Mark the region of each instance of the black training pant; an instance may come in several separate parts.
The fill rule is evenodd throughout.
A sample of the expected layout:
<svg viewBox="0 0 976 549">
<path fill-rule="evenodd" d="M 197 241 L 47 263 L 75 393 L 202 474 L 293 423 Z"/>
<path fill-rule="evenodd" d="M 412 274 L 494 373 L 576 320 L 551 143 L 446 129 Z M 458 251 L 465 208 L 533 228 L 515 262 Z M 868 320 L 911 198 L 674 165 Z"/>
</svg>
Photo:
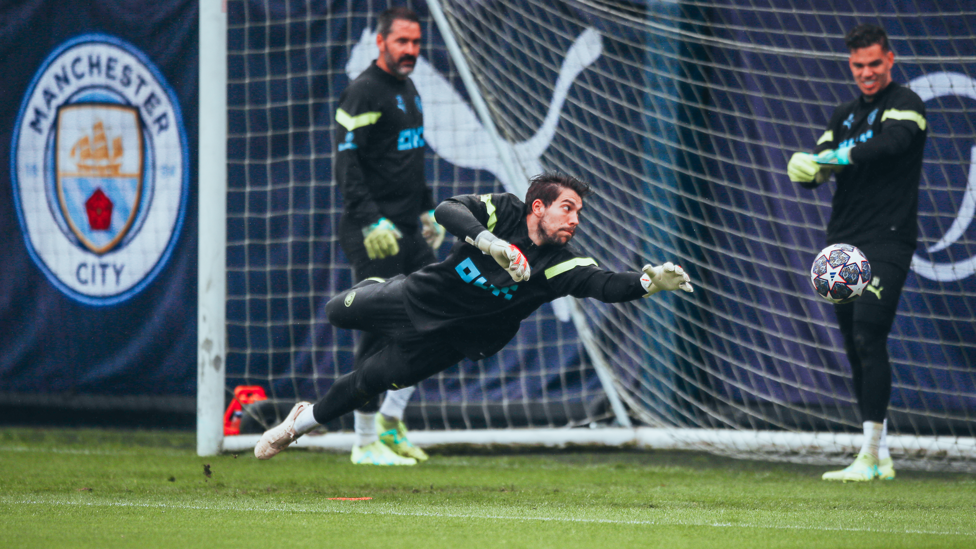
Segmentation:
<svg viewBox="0 0 976 549">
<path fill-rule="evenodd" d="M 907 277 L 911 259 L 914 249 L 902 243 L 877 243 L 860 248 L 870 262 L 872 271 L 872 281 L 859 298 L 850 303 L 835 305 L 834 309 L 843 338 L 846 353 L 850 363 L 855 396 L 859 406 L 862 421 L 882 422 L 885 418 L 890 400 L 892 380 L 891 368 L 887 346 L 887 340 L 895 318 L 901 292 Z"/>
<path fill-rule="evenodd" d="M 313 412 L 317 422 L 324 424 L 362 406 L 386 390 L 409 387 L 448 368 L 463 359 L 464 355 L 450 345 L 450 336 L 446 334 L 419 334 L 408 317 L 402 295 L 404 276 L 398 276 L 385 282 L 367 280 L 332 298 L 326 306 L 327 317 L 333 326 L 367 332 L 376 336 L 381 345 L 366 356 L 354 371 L 338 378 L 323 398 L 314 405 Z"/>
<path fill-rule="evenodd" d="M 355 222 L 349 221 L 347 216 L 342 217 L 339 227 L 339 236 L 340 244 L 353 269 L 354 282 L 358 283 L 369 278 L 377 278 L 388 279 L 401 274 L 408 274 L 436 261 L 435 256 L 423 237 L 419 225 L 413 228 L 399 227 L 404 236 L 398 241 L 400 248 L 399 253 L 382 259 L 374 260 L 369 259 L 363 241 L 362 227 Z M 383 345 L 379 337 L 369 332 L 362 332 L 359 337 L 354 357 L 354 368 L 359 369 L 363 361 Z M 376 413 L 379 408 L 379 400 L 378 396 L 363 404 L 358 410 L 367 413 Z"/>
</svg>

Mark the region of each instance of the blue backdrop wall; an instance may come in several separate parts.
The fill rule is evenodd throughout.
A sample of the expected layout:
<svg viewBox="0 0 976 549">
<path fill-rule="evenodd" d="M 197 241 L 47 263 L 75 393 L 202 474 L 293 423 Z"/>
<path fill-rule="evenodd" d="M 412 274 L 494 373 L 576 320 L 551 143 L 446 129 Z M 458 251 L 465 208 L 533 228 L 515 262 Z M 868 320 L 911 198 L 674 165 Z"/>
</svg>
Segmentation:
<svg viewBox="0 0 976 549">
<path fill-rule="evenodd" d="M 73 393 L 119 395 L 191 395 L 195 386 L 196 246 L 195 165 L 198 73 L 197 2 L 189 0 L 126 2 L 111 0 L 32 0 L 4 3 L 0 11 L 0 135 L 0 245 L 5 254 L 0 264 L 0 391 L 19 393 Z"/>
<path fill-rule="evenodd" d="M 32 0 L 0 7 L 0 159 L 0 242 L 5 253 L 0 265 L 0 393 L 193 396 L 195 383 L 196 251 L 197 3 L 192 1 Z M 853 98 L 854 86 L 822 83 L 847 81 L 844 63 L 832 61 L 803 66 L 793 55 L 721 47 L 735 42 L 803 50 L 838 51 L 843 45 L 809 41 L 806 31 L 827 21 L 836 35 L 854 23 L 846 1 L 833 2 L 840 16 L 823 18 L 793 11 L 786 0 L 751 15 L 737 9 L 737 2 L 715 2 L 710 10 L 671 2 L 645 2 L 647 16 L 675 22 L 675 36 L 685 31 L 713 37 L 715 46 L 692 45 L 579 13 L 578 25 L 549 35 L 563 52 L 588 24 L 604 35 L 604 51 L 621 59 L 640 59 L 646 45 L 675 55 L 645 58 L 646 74 L 618 74 L 608 55 L 597 62 L 602 70 L 584 74 L 593 84 L 564 106 L 564 115 L 585 119 L 591 114 L 579 105 L 597 105 L 606 117 L 624 120 L 631 115 L 616 104 L 641 104 L 678 122 L 648 121 L 669 146 L 628 135 L 627 147 L 578 138 L 587 146 L 546 160 L 570 170 L 587 147 L 603 151 L 610 164 L 629 166 L 618 184 L 683 213 L 681 225 L 650 210 L 648 232 L 662 226 L 661 249 L 639 251 L 653 258 L 674 249 L 707 265 L 706 245 L 738 249 L 737 233 L 770 235 L 796 246 L 754 249 L 755 256 L 792 265 L 807 261 L 795 248 L 816 248 L 822 228 L 794 231 L 789 218 L 822 219 L 830 190 L 817 190 L 821 205 L 797 201 L 797 191 L 782 175 L 790 152 L 810 147 L 820 128 L 834 103 Z M 258 83 L 230 85 L 230 104 L 268 104 L 267 112 L 231 115 L 231 133 L 254 129 L 276 136 L 230 140 L 230 210 L 272 213 L 293 189 L 250 198 L 234 186 L 278 179 L 320 184 L 304 198 L 313 213 L 269 230 L 330 233 L 339 199 L 329 188 L 331 131 L 289 134 L 287 124 L 328 126 L 336 105 L 316 96 L 313 108 L 283 109 L 273 104 L 328 90 L 332 97 L 349 83 L 345 68 L 350 49 L 382 6 L 362 2 L 316 1 L 315 9 L 337 15 L 331 25 L 270 25 L 246 34 L 239 24 L 288 17 L 286 3 L 230 2 L 231 47 L 258 51 L 306 31 L 330 46 L 301 54 L 231 59 L 231 78 L 252 78 Z M 752 379 L 741 363 L 781 373 L 793 362 L 816 360 L 827 370 L 842 371 L 842 355 L 792 356 L 794 339 L 809 345 L 838 346 L 828 307 L 818 309 L 824 325 L 809 325 L 772 342 L 761 327 L 782 328 L 774 319 L 749 316 L 760 295 L 739 295 L 730 279 L 705 279 L 720 291 L 683 305 L 682 317 L 697 319 L 686 331 L 737 334 L 738 340 L 715 354 L 676 341 L 661 346 L 685 358 L 686 379 L 732 399 L 771 398 L 806 404 L 822 398 L 785 385 L 725 386 L 720 379 Z M 894 331 L 922 343 L 894 346 L 895 375 L 905 389 L 895 390 L 892 403 L 906 409 L 958 409 L 972 406 L 973 382 L 972 327 L 976 276 L 947 281 L 911 275 L 903 300 L 903 312 Z M 573 343 L 564 349 L 535 348 L 531 353 L 507 351 L 483 364 L 462 363 L 462 367 L 494 381 L 478 388 L 490 399 L 515 398 L 527 390 L 542 394 L 595 389 L 595 378 Z M 905 58 L 955 56 L 966 62 L 939 62 L 939 69 L 974 75 L 973 18 L 935 15 L 938 2 L 882 2 L 878 12 L 900 14 L 880 21 L 908 39 L 895 43 L 896 54 Z M 245 295 L 249 285 L 345 288 L 349 283 L 348 269 L 321 268 L 342 254 L 325 242 L 320 248 L 254 250 L 241 246 L 228 250 L 231 269 L 284 254 L 313 265 L 297 280 L 231 272 L 230 293 Z M 973 131 L 968 116 L 976 98 L 940 98 L 941 114 L 930 119 L 935 134 L 963 136 L 931 139 L 927 179 L 965 182 Z M 332 379 L 309 371 L 311 357 L 291 355 L 284 346 L 232 358 L 230 374 L 298 371 L 306 381 L 283 381 L 282 397 L 321 393 Z M 959 212 L 961 183 L 928 190 L 922 200 L 922 236 L 930 243 L 940 239 Z M 449 174 L 453 187 L 438 187 L 438 200 L 452 193 L 502 190 L 493 173 L 435 159 L 428 164 L 429 174 Z M 243 327 L 250 312 L 231 304 L 231 344 L 293 339 L 287 327 Z M 653 83 L 661 94 L 641 92 L 616 102 L 592 93 L 602 77 Z M 956 243 L 918 257 L 933 264 L 966 263 L 973 229 Z M 306 88 L 303 78 L 269 85 L 261 79 L 308 60 L 324 67 Z M 523 331 L 518 341 L 575 336 L 572 326 L 547 318 Z M 444 74 L 449 65 L 438 33 L 431 27 L 431 65 Z M 930 66 L 909 62 L 896 65 L 895 78 L 905 83 L 930 72 Z M 328 327 L 311 327 L 301 336 L 321 348 L 333 343 Z M 725 219 L 731 209 L 756 207 L 772 213 L 765 219 Z M 278 304 L 315 320 L 320 312 L 301 300 Z M 806 291 L 805 278 L 774 280 L 787 294 Z M 301 158 L 251 167 L 237 160 L 287 157 L 292 150 Z M 530 385 L 504 374 L 516 367 L 539 372 Z M 230 239 L 245 240 L 250 227 L 237 220 L 229 224 Z M 544 369 L 558 359 L 574 373 L 561 379 Z M 759 93 L 785 89 L 779 102 L 756 101 Z M 847 381 L 836 376 L 821 381 L 843 395 Z M 334 373 L 350 369 L 348 351 L 331 364 Z M 748 326 L 708 313 L 717 309 L 750 321 Z M 725 265 L 725 269 L 748 276 L 753 265 Z M 646 162 L 628 150 L 649 152 L 662 162 Z M 513 53 L 498 63 L 532 64 Z M 703 364 L 721 376 L 703 377 L 694 364 Z M 553 79 L 556 71 L 540 62 L 537 69 Z M 661 181 L 662 188 L 642 188 L 645 180 Z M 764 303 L 779 310 L 803 304 Z M 765 27 L 776 31 L 756 34 L 742 29 Z M 623 198 L 606 195 L 604 209 Z M 811 76 L 805 80 L 780 78 L 793 73 Z M 696 387 L 678 387 L 692 399 Z M 527 105 L 545 94 L 526 94 Z M 717 140 L 715 133 L 744 137 Z M 716 355 L 732 359 L 709 364 Z M 422 1 L 413 5 L 426 17 Z"/>
</svg>

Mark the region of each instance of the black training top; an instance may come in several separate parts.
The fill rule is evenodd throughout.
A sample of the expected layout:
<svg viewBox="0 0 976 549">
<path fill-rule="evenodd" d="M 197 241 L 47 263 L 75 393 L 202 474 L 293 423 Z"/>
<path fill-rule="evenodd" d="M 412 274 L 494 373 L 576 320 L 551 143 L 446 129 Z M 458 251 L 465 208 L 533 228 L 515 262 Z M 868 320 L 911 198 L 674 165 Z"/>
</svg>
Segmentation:
<svg viewBox="0 0 976 549">
<path fill-rule="evenodd" d="M 409 78 L 401 80 L 379 68 L 375 62 L 353 81 L 341 95 L 336 115 L 336 153 L 334 171 L 344 199 L 344 214 L 363 227 L 386 217 L 397 225 L 413 228 L 419 224 L 418 215 L 434 208 L 432 194 L 425 181 L 424 162 L 423 115 L 421 99 Z"/>
<path fill-rule="evenodd" d="M 439 205 L 435 213 L 436 221 L 459 238 L 445 261 L 428 266 L 408 276 L 404 284 L 404 301 L 411 320 L 420 333 L 446 332 L 454 346 L 472 360 L 485 358 L 501 350 L 516 334 L 522 321 L 543 304 L 562 296 L 593 297 L 605 302 L 619 302 L 637 299 L 645 294 L 638 272 L 615 273 L 599 268 L 595 261 L 571 246 L 546 245 L 537 247 L 529 238 L 525 204 L 514 195 L 504 193 L 453 197 Z M 474 238 L 485 229 L 519 248 L 526 258 L 531 269 L 530 281 L 518 283 L 490 256 L 464 241 L 465 236 Z"/>
<path fill-rule="evenodd" d="M 911 89 L 892 82 L 870 101 L 863 96 L 841 105 L 836 109 L 824 134 L 818 142 L 815 151 L 853 146 L 850 155 L 851 163 L 836 175 L 837 188 L 833 196 L 831 217 L 827 229 L 827 243 L 844 243 L 861 246 L 878 241 L 897 241 L 916 246 L 918 234 L 917 220 L 918 194 L 927 129 L 924 102 Z"/>
</svg>

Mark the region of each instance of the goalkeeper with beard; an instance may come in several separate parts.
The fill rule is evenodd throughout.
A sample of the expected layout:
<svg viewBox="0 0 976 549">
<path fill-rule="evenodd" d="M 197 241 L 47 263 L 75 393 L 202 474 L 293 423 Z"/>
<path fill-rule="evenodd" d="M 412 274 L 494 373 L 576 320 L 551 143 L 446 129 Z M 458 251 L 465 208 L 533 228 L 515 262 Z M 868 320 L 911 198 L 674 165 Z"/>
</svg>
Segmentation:
<svg viewBox="0 0 976 549">
<path fill-rule="evenodd" d="M 631 301 L 663 291 L 693 291 L 689 277 L 681 267 L 668 262 L 659 266 L 645 265 L 640 272 L 613 272 L 599 268 L 595 261 L 569 245 L 579 224 L 583 201 L 591 192 L 589 185 L 575 177 L 549 172 L 532 179 L 524 202 L 510 194 L 463 195 L 449 199 L 436 207 L 435 220 L 458 238 L 446 260 L 384 281 L 366 280 L 330 299 L 326 311 L 332 325 L 371 333 L 382 339 L 382 345 L 358 369 L 337 379 L 324 397 L 316 403 L 298 402 L 281 424 L 265 432 L 254 449 L 258 459 L 270 459 L 302 435 L 362 405 L 383 391 L 411 386 L 454 365 L 462 359 L 481 360 L 499 352 L 516 334 L 522 321 L 542 305 L 562 296 L 590 297 L 609 303 Z"/>
<path fill-rule="evenodd" d="M 424 173 L 425 158 L 424 123 L 422 100 L 410 78 L 419 56 L 422 35 L 419 17 L 406 7 L 386 9 L 378 18 L 377 35 L 378 58 L 342 92 L 336 114 L 336 135 L 335 177 L 343 195 L 344 207 L 338 230 L 340 244 L 351 264 L 356 283 L 374 277 L 388 278 L 412 272 L 437 260 L 434 253 L 440 246 L 445 234 L 443 228 L 433 222 L 434 199 Z M 351 453 L 351 462 L 362 465 L 412 465 L 428 459 L 428 455 L 409 441 L 402 417 L 415 388 L 403 386 L 388 393 L 380 406 L 379 396 L 363 403 L 354 413 L 356 441 Z M 359 368 L 365 359 L 376 351 L 380 341 L 370 333 L 362 333 L 356 346 L 355 367 Z"/>
</svg>

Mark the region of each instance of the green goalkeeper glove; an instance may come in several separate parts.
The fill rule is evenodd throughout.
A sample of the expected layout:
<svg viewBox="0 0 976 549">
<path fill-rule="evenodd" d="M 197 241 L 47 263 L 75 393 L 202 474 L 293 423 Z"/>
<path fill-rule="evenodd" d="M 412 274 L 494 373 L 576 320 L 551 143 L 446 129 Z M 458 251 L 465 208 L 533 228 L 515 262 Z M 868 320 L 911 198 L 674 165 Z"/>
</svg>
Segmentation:
<svg viewBox="0 0 976 549">
<path fill-rule="evenodd" d="M 820 167 L 816 160 L 816 155 L 803 152 L 798 152 L 793 154 L 788 164 L 787 171 L 790 180 L 797 183 L 810 183 L 814 181 L 818 174 Z"/>
<path fill-rule="evenodd" d="M 850 157 L 850 151 L 854 147 L 850 146 L 831 150 L 825 150 L 818 154 L 815 159 L 818 164 L 822 164 L 838 166 L 846 166 L 852 164 Z"/>
<path fill-rule="evenodd" d="M 439 248 L 443 242 L 446 234 L 446 229 L 435 221 L 434 209 L 428 212 L 425 212 L 420 215 L 420 219 L 422 226 L 422 235 L 429 246 L 435 250 Z"/>
<path fill-rule="evenodd" d="M 392 222 L 385 218 L 381 218 L 379 221 L 367 227 L 363 228 L 364 239 L 364 243 L 369 259 L 374 260 L 396 255 L 399 251 L 399 246 L 397 240 L 402 237 L 402 233 L 398 230 Z"/>
<path fill-rule="evenodd" d="M 466 242 L 473 245 L 486 254 L 490 256 L 509 273 L 515 282 L 529 281 L 531 270 L 527 260 L 521 251 L 515 246 L 506 241 L 495 236 L 487 230 L 483 230 L 474 240 L 469 237 L 465 238 Z"/>
<path fill-rule="evenodd" d="M 660 266 L 655 266 L 648 264 L 642 268 L 643 274 L 640 280 L 642 286 L 647 293 L 642 297 L 648 297 L 661 291 L 672 291 L 680 289 L 686 292 L 693 292 L 693 288 L 691 284 L 689 275 L 685 272 L 681 266 L 677 266 L 670 262 L 667 262 Z"/>
</svg>

